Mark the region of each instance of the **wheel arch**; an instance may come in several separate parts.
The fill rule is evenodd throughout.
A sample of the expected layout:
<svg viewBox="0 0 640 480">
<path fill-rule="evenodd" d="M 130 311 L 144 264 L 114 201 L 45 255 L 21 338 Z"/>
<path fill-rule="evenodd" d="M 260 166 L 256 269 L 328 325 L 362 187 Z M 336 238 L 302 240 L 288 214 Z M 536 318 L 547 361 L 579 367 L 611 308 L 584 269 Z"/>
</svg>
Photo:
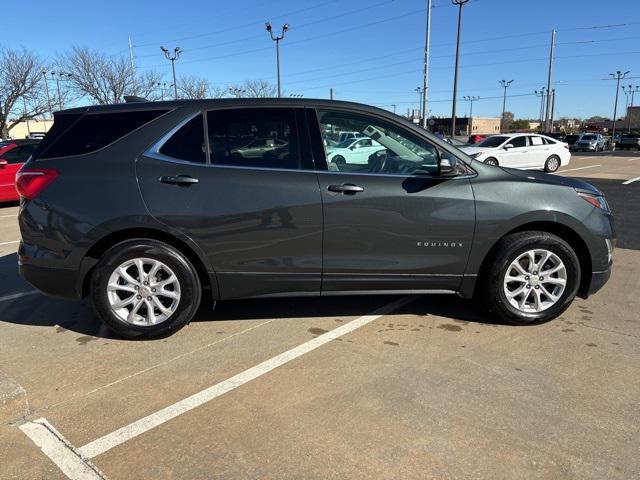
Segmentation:
<svg viewBox="0 0 640 480">
<path fill-rule="evenodd" d="M 194 267 L 204 290 L 209 289 L 213 300 L 217 300 L 219 296 L 217 282 L 214 274 L 209 272 L 202 257 L 193 246 L 169 233 L 161 230 L 143 227 L 137 227 L 114 231 L 102 237 L 91 246 L 85 255 L 80 267 L 81 272 L 80 279 L 79 292 L 84 298 L 88 295 L 90 282 L 93 271 L 99 260 L 106 251 L 115 245 L 122 242 L 135 239 L 150 239 L 165 243 L 175 248 L 188 258 Z"/>
<path fill-rule="evenodd" d="M 578 290 L 578 295 L 583 296 L 587 294 L 590 285 L 592 273 L 592 261 L 590 252 L 586 243 L 578 233 L 570 227 L 560 223 L 551 221 L 532 221 L 517 226 L 497 238 L 485 256 L 478 272 L 478 278 L 480 279 L 486 276 L 488 268 L 497 250 L 498 246 L 502 239 L 511 234 L 528 231 L 537 231 L 550 233 L 559 237 L 569 244 L 574 250 L 579 261 L 581 273 L 580 284 Z"/>
</svg>

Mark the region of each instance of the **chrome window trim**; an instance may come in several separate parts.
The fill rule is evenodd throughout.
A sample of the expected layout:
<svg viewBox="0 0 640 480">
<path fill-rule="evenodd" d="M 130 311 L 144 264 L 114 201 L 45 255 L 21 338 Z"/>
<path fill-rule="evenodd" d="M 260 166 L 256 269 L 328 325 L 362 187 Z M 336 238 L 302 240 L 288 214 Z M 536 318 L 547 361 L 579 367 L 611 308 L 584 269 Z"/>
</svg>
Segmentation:
<svg viewBox="0 0 640 480">
<path fill-rule="evenodd" d="M 202 115 L 201 110 L 186 117 L 173 127 L 158 140 L 147 149 L 143 154 L 148 157 L 168 162 L 195 165 L 207 165 L 206 156 L 204 162 L 195 162 L 177 158 L 166 155 L 160 152 L 161 149 L 168 140 L 189 122 L 199 115 Z"/>
</svg>

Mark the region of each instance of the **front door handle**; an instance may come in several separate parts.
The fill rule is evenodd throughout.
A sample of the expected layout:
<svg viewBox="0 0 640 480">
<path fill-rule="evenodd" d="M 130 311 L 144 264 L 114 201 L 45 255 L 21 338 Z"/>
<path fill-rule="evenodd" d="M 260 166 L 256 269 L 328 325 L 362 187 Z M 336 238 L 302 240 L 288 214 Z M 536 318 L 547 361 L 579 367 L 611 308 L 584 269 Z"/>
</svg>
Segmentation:
<svg viewBox="0 0 640 480">
<path fill-rule="evenodd" d="M 347 194 L 353 194 L 363 192 L 365 188 L 352 184 L 344 184 L 340 185 L 332 185 L 328 186 L 328 190 L 332 192 Z"/>
<path fill-rule="evenodd" d="M 176 176 L 164 176 L 160 177 L 160 182 L 163 183 L 169 184 L 186 185 L 190 185 L 199 183 L 199 179 L 186 175 L 178 175 Z"/>
</svg>

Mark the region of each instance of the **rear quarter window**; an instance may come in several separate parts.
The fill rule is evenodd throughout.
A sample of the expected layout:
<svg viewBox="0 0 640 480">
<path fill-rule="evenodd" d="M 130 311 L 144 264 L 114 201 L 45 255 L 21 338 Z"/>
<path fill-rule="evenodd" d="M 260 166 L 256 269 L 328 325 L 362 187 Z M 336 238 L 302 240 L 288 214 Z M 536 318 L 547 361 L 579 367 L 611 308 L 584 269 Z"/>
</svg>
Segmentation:
<svg viewBox="0 0 640 480">
<path fill-rule="evenodd" d="M 95 151 L 112 143 L 163 114 L 169 110 L 143 110 L 137 111 L 86 114 L 78 119 L 76 115 L 67 115 L 74 118 L 64 118 L 57 129 L 58 122 L 57 118 L 51 131 L 42 143 L 44 143 L 34 157 L 42 159 L 85 154 Z"/>
</svg>

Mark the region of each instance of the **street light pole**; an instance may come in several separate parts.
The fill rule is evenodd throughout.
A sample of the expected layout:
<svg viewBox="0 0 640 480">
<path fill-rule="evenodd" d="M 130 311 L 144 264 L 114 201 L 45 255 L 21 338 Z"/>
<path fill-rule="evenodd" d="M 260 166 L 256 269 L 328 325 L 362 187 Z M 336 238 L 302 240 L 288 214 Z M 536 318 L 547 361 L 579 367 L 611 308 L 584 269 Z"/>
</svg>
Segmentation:
<svg viewBox="0 0 640 480">
<path fill-rule="evenodd" d="M 471 130 L 473 119 L 473 102 L 478 100 L 481 98 L 478 96 L 464 96 L 463 99 L 470 102 L 470 109 L 468 125 L 468 132 L 469 136 L 471 134 Z"/>
<path fill-rule="evenodd" d="M 423 125 L 422 116 L 423 111 L 422 108 L 423 103 L 422 103 L 424 92 L 424 90 L 420 87 L 416 87 L 415 90 L 418 94 L 419 95 L 418 108 L 418 125 Z"/>
<path fill-rule="evenodd" d="M 540 123 L 540 129 L 541 133 L 543 131 L 544 109 L 545 95 L 546 87 L 542 87 L 540 91 L 535 90 L 534 93 L 537 97 L 541 97 L 540 112 L 540 117 L 539 115 Z"/>
<path fill-rule="evenodd" d="M 285 23 L 282 27 L 280 35 L 274 35 L 272 27 L 270 22 L 266 22 L 265 25 L 266 29 L 269 34 L 271 39 L 276 42 L 276 59 L 277 81 L 277 95 L 279 99 L 281 96 L 281 91 L 280 68 L 279 42 L 284 39 L 285 33 L 289 28 L 289 24 Z"/>
<path fill-rule="evenodd" d="M 50 95 L 48 87 L 48 81 L 46 76 L 47 72 L 47 71 L 43 70 L 42 73 L 45 85 L 45 89 L 47 101 L 48 109 L 50 115 L 50 119 L 53 117 L 52 110 Z"/>
<path fill-rule="evenodd" d="M 174 99 L 177 100 L 178 98 L 177 83 L 176 79 L 175 62 L 179 57 L 182 51 L 180 47 L 175 47 L 172 55 L 166 47 L 160 46 L 161 50 L 164 54 L 167 60 L 171 61 L 173 78 L 174 95 Z"/>
<path fill-rule="evenodd" d="M 617 72 L 608 74 L 614 78 L 617 81 L 615 98 L 613 119 L 612 134 L 612 144 L 615 145 L 615 133 L 616 123 L 617 109 L 618 99 L 620 87 L 620 80 L 625 78 L 629 71 L 624 72 L 624 73 L 620 71 L 615 71 Z"/>
<path fill-rule="evenodd" d="M 454 73 L 453 99 L 452 104 L 451 134 L 452 138 L 455 134 L 456 112 L 456 102 L 457 92 L 458 74 L 459 58 L 460 42 L 461 28 L 462 12 L 462 8 L 464 4 L 468 3 L 469 0 L 451 0 L 453 4 L 458 6 L 458 17 L 457 36 L 456 51 Z"/>
<path fill-rule="evenodd" d="M 504 118 L 506 106 L 506 93 L 507 89 L 514 80 L 508 80 L 510 81 L 502 80 L 498 83 L 500 83 L 504 90 L 503 99 L 502 113 L 500 121 L 500 133 L 504 133 Z"/>
<path fill-rule="evenodd" d="M 63 104 L 61 95 L 60 82 L 60 77 L 69 78 L 73 75 L 72 74 L 64 72 L 57 72 L 54 71 L 50 72 L 52 77 L 55 78 L 57 87 L 58 102 L 59 108 L 61 111 L 63 108 Z"/>
</svg>

